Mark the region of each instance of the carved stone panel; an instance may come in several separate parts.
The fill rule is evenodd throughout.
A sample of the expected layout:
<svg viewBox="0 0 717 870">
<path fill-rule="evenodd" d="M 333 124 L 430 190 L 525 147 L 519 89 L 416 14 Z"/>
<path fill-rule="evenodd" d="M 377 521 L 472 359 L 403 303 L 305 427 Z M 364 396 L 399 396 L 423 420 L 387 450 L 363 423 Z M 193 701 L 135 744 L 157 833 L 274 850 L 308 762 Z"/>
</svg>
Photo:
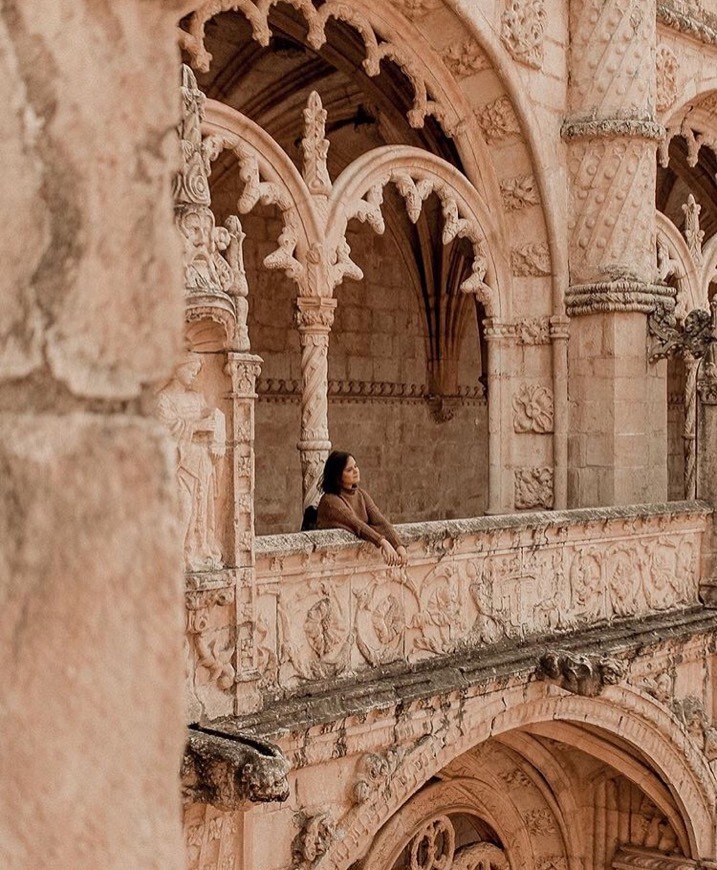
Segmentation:
<svg viewBox="0 0 717 870">
<path fill-rule="evenodd" d="M 514 431 L 518 433 L 548 433 L 553 431 L 554 404 L 552 390 L 544 386 L 524 384 L 514 395 L 512 404 L 514 413 L 513 420 Z"/>
<path fill-rule="evenodd" d="M 513 57 L 518 61 L 536 69 L 541 68 L 543 63 L 543 54 L 544 32 L 546 13 L 544 0 L 510 0 L 501 16 L 501 39 Z"/>
<path fill-rule="evenodd" d="M 514 470 L 515 497 L 515 508 L 519 510 L 542 509 L 550 509 L 553 505 L 553 480 L 554 476 L 553 469 L 549 467 L 526 467 Z"/>
</svg>

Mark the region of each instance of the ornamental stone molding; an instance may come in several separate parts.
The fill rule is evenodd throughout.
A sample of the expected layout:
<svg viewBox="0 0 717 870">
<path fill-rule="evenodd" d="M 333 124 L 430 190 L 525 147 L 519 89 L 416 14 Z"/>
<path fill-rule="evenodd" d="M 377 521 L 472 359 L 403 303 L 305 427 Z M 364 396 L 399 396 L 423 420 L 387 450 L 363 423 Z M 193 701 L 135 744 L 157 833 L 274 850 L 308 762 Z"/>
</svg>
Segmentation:
<svg viewBox="0 0 717 870">
<path fill-rule="evenodd" d="M 544 0 L 508 0 L 507 5 L 501 16 L 501 39 L 513 58 L 519 62 L 536 69 L 542 68 L 543 62 L 543 50 L 546 13 Z"/>
<path fill-rule="evenodd" d="M 572 317 L 599 312 L 609 312 L 632 311 L 648 314 L 656 310 L 657 306 L 670 307 L 674 308 L 676 291 L 667 285 L 648 284 L 628 279 L 618 279 L 614 281 L 571 286 L 566 292 L 566 312 Z"/>
<path fill-rule="evenodd" d="M 561 135 L 564 140 L 568 141 L 588 139 L 616 139 L 621 138 L 642 139 L 650 141 L 661 142 L 666 138 L 666 128 L 650 117 L 612 117 L 586 120 L 578 119 L 566 119 L 561 128 Z"/>
<path fill-rule="evenodd" d="M 710 45 L 717 45 L 717 16 L 704 8 L 704 4 L 698 0 L 658 0 L 656 8 L 658 22 L 679 32 Z"/>
<path fill-rule="evenodd" d="M 613 870 L 717 870 L 717 863 L 709 860 L 694 860 L 680 856 L 670 855 L 657 850 L 623 847 L 616 852 L 611 866 Z"/>
</svg>

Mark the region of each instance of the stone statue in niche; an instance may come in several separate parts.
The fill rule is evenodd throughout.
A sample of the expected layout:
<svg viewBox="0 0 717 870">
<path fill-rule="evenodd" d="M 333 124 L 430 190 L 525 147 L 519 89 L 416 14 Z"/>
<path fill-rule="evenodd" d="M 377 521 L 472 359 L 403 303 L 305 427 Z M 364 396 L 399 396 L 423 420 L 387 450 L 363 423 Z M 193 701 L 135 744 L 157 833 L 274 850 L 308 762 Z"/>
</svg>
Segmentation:
<svg viewBox="0 0 717 870">
<path fill-rule="evenodd" d="M 222 568 L 222 554 L 217 540 L 215 503 L 218 492 L 217 464 L 224 455 L 226 446 L 225 416 L 218 408 L 210 408 L 195 385 L 202 363 L 198 356 L 191 356 L 178 366 L 172 379 L 159 393 L 158 414 L 177 442 L 177 478 L 179 486 L 181 519 L 184 536 L 185 567 L 190 571 L 205 571 Z"/>
</svg>

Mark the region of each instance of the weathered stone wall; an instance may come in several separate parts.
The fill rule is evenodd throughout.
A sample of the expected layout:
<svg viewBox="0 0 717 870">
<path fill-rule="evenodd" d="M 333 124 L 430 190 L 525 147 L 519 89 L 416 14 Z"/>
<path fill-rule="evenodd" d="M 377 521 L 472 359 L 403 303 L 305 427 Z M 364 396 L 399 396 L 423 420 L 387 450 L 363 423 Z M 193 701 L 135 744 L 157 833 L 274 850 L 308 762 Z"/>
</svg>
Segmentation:
<svg viewBox="0 0 717 870">
<path fill-rule="evenodd" d="M 180 252 L 171 217 L 170 176 L 178 115 L 176 53 L 173 28 L 180 4 L 130 0 L 116 5 L 86 0 L 60 6 L 50 0 L 9 0 L 0 8 L 0 125 L 2 188 L 0 351 L 0 597 L 3 601 L 0 662 L 4 677 L 0 708 L 0 779 L 0 865 L 6 868 L 45 867 L 183 867 L 178 776 L 183 741 L 181 549 L 176 528 L 174 479 L 167 436 L 146 414 L 151 383 L 169 374 L 181 336 Z"/>
</svg>

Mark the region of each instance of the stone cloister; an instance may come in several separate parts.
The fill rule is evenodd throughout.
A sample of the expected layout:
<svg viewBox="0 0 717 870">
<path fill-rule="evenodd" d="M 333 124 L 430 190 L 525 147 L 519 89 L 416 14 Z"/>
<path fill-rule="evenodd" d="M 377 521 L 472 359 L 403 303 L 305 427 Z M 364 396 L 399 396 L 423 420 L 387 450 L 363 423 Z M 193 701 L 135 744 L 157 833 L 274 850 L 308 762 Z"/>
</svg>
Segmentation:
<svg viewBox="0 0 717 870">
<path fill-rule="evenodd" d="M 0 583 L 4 599 L 0 866 L 11 868 L 187 868 L 198 870 L 677 870 L 717 868 L 717 575 L 713 523 L 717 492 L 717 10 L 705 0 L 150 0 L 6 1 L 0 5 L 5 281 L 0 319 Z M 303 510 L 318 502 L 321 470 L 332 445 L 356 453 L 364 483 L 408 545 L 408 566 L 388 567 L 374 547 L 341 530 L 300 532 Z"/>
</svg>

